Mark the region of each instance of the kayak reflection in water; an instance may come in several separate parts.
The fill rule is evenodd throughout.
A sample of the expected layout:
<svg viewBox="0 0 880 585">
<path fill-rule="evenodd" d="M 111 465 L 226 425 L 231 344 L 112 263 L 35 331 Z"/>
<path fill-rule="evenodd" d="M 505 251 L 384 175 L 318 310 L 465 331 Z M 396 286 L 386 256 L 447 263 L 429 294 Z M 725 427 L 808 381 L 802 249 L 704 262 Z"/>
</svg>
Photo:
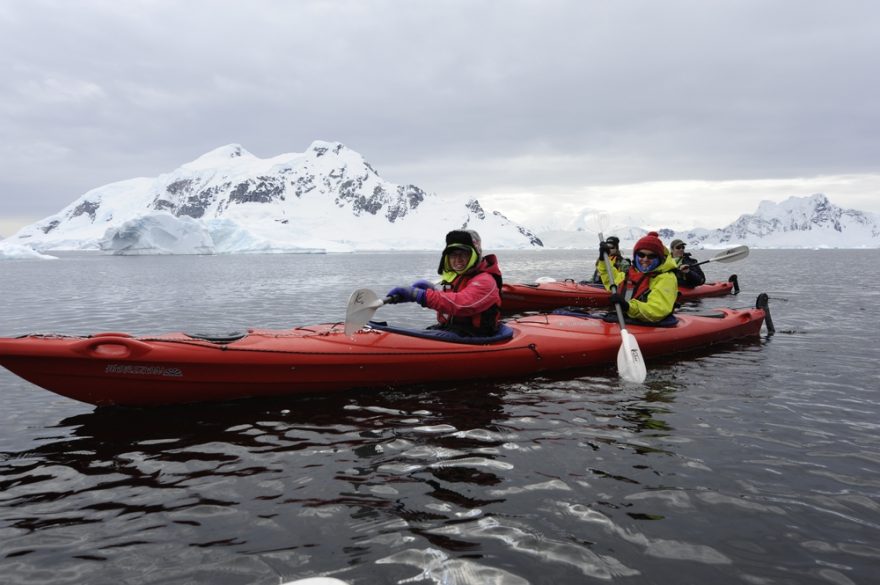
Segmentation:
<svg viewBox="0 0 880 585">
<path fill-rule="evenodd" d="M 701 268 L 697 265 L 698 261 L 685 251 L 686 243 L 679 239 L 674 239 L 671 244 L 671 254 L 677 265 L 676 273 L 679 285 L 689 288 L 693 288 L 705 284 L 705 276 Z"/>
<path fill-rule="evenodd" d="M 429 328 L 451 331 L 463 336 L 492 336 L 497 332 L 500 321 L 502 275 L 495 254 L 483 257 L 480 236 L 475 230 L 453 230 L 446 235 L 446 246 L 442 252 L 438 269 L 441 279 L 438 285 L 425 280 L 419 280 L 408 286 L 395 287 L 386 294 L 397 302 L 417 302 L 422 306 L 436 310 L 438 323 Z"/>
<path fill-rule="evenodd" d="M 610 302 L 621 306 L 625 317 L 634 320 L 653 324 L 657 324 L 671 317 L 678 297 L 678 284 L 675 272 L 676 264 L 656 232 L 650 232 L 635 243 L 632 266 L 625 272 L 618 270 L 613 265 L 611 278 L 618 288 L 617 292 L 611 295 Z M 604 261 L 596 264 L 606 290 L 610 290 L 611 282 Z M 600 243 L 600 257 L 608 252 L 607 241 Z"/>
</svg>

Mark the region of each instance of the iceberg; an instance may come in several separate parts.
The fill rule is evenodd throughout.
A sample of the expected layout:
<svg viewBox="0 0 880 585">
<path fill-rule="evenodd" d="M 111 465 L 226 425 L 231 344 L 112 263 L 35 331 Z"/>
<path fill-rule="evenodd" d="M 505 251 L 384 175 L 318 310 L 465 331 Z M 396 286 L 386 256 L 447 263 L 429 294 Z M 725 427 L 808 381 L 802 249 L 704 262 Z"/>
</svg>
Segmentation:
<svg viewBox="0 0 880 585">
<path fill-rule="evenodd" d="M 51 260 L 57 259 L 57 257 L 38 252 L 27 245 L 14 243 L 7 240 L 0 241 L 0 260 L 30 259 Z"/>
<path fill-rule="evenodd" d="M 98 241 L 98 247 L 102 250 L 118 255 L 173 254 L 215 254 L 215 246 L 210 234 L 201 223 L 188 217 L 176 217 L 168 213 L 156 213 L 142 216 L 125 222 L 119 226 L 110 228 L 106 231 L 104 237 Z"/>
<path fill-rule="evenodd" d="M 170 254 L 195 255 L 250 253 L 323 253 L 324 249 L 307 247 L 270 241 L 257 236 L 233 220 L 227 219 L 215 219 L 202 221 L 185 216 L 178 217 L 166 212 L 157 212 L 140 216 L 125 222 L 117 227 L 109 228 L 98 242 L 98 247 L 103 251 L 118 255 L 157 255 Z"/>
</svg>

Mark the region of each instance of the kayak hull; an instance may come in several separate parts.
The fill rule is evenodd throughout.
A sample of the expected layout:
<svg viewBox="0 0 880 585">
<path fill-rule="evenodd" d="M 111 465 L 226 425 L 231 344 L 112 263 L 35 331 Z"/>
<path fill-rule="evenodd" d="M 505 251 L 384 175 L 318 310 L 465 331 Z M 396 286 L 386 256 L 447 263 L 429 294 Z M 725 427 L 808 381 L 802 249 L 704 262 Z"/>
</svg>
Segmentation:
<svg viewBox="0 0 880 585">
<path fill-rule="evenodd" d="M 412 384 L 498 378 L 510 379 L 552 371 L 614 364 L 621 341 L 618 325 L 601 319 L 541 313 L 506 322 L 514 334 L 509 340 L 485 345 L 467 345 L 367 327 L 347 337 L 340 322 L 286 330 L 253 330 L 237 341 L 213 342 L 178 333 L 138 338 L 118 333 L 106 333 L 83 337 L 31 335 L 18 338 L 0 338 L 0 365 L 39 387 L 93 405 L 143 406 L 302 394 L 317 394 L 360 388 L 403 386 Z M 759 334 L 766 311 L 757 308 L 744 310 L 718 309 L 716 317 L 681 315 L 678 324 L 672 328 L 629 326 L 645 357 L 665 355 Z"/>
<path fill-rule="evenodd" d="M 587 308 L 609 307 L 610 293 L 600 284 L 583 284 L 570 280 L 532 284 L 503 284 L 502 289 L 502 313 L 510 315 L 531 311 L 546 312 L 569 306 Z M 735 279 L 731 276 L 731 280 L 708 283 L 694 288 L 679 287 L 679 301 L 690 301 L 707 297 L 724 296 L 735 292 Z"/>
</svg>

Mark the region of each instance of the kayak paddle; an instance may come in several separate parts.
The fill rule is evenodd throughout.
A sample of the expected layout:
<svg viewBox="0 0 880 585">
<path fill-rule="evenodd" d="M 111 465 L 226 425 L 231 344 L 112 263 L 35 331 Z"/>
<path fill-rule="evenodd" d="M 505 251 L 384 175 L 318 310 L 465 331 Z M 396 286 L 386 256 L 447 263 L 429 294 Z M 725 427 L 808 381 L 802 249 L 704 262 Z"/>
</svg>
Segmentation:
<svg viewBox="0 0 880 585">
<path fill-rule="evenodd" d="M 626 330 L 624 316 L 620 303 L 614 303 L 619 323 L 622 342 L 617 357 L 617 363 L 619 374 L 624 380 L 637 383 L 641 383 L 645 381 L 647 374 L 646 366 L 635 336 Z M 611 262 L 607 254 L 602 254 L 604 260 L 612 294 L 617 292 L 617 287 L 614 282 Z M 599 232 L 600 243 L 605 241 L 603 234 Z"/>
<path fill-rule="evenodd" d="M 749 250 L 748 246 L 742 245 L 721 252 L 714 257 L 703 261 L 698 262 L 693 265 L 697 266 L 711 262 L 719 262 L 724 263 L 731 262 L 743 259 L 749 255 Z"/>
<path fill-rule="evenodd" d="M 355 290 L 351 295 L 347 306 L 344 330 L 345 334 L 349 336 L 360 329 L 370 321 L 378 308 L 393 301 L 392 297 L 386 297 L 384 300 L 379 298 L 372 290 L 364 288 Z"/>
</svg>

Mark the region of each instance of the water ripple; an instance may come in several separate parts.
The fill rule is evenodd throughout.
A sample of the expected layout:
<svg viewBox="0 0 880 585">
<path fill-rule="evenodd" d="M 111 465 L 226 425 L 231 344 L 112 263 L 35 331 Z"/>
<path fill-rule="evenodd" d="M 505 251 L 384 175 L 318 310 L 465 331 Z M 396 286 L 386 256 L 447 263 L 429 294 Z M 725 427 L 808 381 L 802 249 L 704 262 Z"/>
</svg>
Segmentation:
<svg viewBox="0 0 880 585">
<path fill-rule="evenodd" d="M 429 580 L 439 585 L 529 585 L 528 581 L 507 571 L 487 566 L 470 560 L 452 559 L 440 550 L 434 549 L 408 549 L 377 560 L 376 564 L 401 564 L 415 567 L 421 571 L 417 574 L 399 582 L 412 582 Z"/>
<path fill-rule="evenodd" d="M 539 558 L 546 561 L 568 565 L 575 568 L 588 577 L 609 580 L 614 578 L 638 575 L 639 571 L 627 567 L 609 555 L 597 555 L 585 547 L 569 543 L 556 541 L 514 525 L 506 524 L 494 518 L 485 518 L 473 522 L 454 525 L 432 530 L 432 533 L 469 539 L 492 539 L 501 541 L 515 552 Z"/>
</svg>

